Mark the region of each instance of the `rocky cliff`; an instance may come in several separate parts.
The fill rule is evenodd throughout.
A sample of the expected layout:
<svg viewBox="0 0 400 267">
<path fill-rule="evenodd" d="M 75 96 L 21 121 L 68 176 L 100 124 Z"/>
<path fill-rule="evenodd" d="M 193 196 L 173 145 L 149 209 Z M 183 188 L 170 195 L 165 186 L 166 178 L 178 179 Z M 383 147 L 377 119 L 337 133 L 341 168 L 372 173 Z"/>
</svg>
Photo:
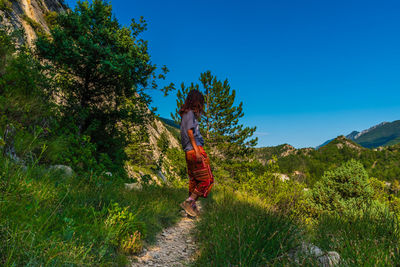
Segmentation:
<svg viewBox="0 0 400 267">
<path fill-rule="evenodd" d="M 16 0 L 12 1 L 8 0 L 2 0 L 0 15 L 2 19 L 1 24 L 6 25 L 15 29 L 23 29 L 26 40 L 30 45 L 36 37 L 39 31 L 49 32 L 49 26 L 48 28 L 47 18 L 51 16 L 51 12 L 62 12 L 67 10 L 67 9 L 63 2 L 59 0 Z M 21 40 L 22 43 L 25 40 Z"/>
</svg>

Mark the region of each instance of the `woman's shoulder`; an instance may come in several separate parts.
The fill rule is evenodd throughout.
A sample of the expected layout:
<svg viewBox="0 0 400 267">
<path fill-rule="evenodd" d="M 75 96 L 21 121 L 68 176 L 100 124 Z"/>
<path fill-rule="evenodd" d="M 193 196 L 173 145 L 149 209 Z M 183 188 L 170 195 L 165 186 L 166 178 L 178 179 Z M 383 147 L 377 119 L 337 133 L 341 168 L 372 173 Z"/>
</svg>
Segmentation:
<svg viewBox="0 0 400 267">
<path fill-rule="evenodd" d="M 182 117 L 185 116 L 186 117 L 190 117 L 194 116 L 194 112 L 191 110 L 187 110 L 182 116 Z"/>
</svg>

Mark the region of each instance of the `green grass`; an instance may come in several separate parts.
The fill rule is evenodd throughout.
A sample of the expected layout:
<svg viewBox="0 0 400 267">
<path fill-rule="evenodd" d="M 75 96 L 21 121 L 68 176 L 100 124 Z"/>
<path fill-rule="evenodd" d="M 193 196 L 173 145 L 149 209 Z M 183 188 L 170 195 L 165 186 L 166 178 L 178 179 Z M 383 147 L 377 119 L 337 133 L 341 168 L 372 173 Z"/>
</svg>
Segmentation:
<svg viewBox="0 0 400 267">
<path fill-rule="evenodd" d="M 179 218 L 179 208 L 178 204 L 186 195 L 186 190 L 163 187 L 150 186 L 140 191 L 128 191 L 124 189 L 123 184 L 114 177 L 77 176 L 68 178 L 59 173 L 51 172 L 44 168 L 38 166 L 25 169 L 0 157 L 0 266 L 59 266 L 63 265 L 73 266 L 92 265 L 109 266 L 124 266 L 127 262 L 126 255 L 139 250 L 144 243 L 152 243 L 155 239 L 155 235 L 164 228 L 176 222 Z M 126 246 L 127 240 L 132 237 L 136 237 L 134 245 Z"/>
<path fill-rule="evenodd" d="M 204 206 L 204 213 L 200 221 L 197 226 L 196 236 L 200 246 L 200 253 L 198 258 L 194 264 L 196 266 L 272 266 L 291 265 L 291 260 L 288 253 L 299 245 L 300 239 L 300 230 L 295 224 L 286 218 L 268 210 L 264 207 L 261 201 L 256 198 L 245 196 L 231 192 L 216 191 L 211 195 L 212 200 L 205 201 Z"/>
<path fill-rule="evenodd" d="M 296 223 L 280 215 L 265 208 L 265 204 L 259 199 L 238 193 L 218 191 L 213 192 L 211 199 L 207 199 L 204 204 L 204 212 L 197 226 L 196 237 L 200 246 L 199 256 L 193 265 L 198 266 L 316 266 L 316 259 L 303 254 L 299 255 L 298 262 L 294 262 L 293 253 L 303 240 L 319 246 L 323 251 L 337 251 L 342 259 L 340 266 L 396 266 L 400 261 L 400 231 L 398 219 L 392 213 L 381 211 L 379 215 L 375 212 L 370 214 L 366 213 L 362 217 L 348 218 L 329 216 L 323 216 L 314 224 L 301 226 L 300 222 Z"/>
<path fill-rule="evenodd" d="M 352 220 L 348 220 L 341 218 L 329 216 L 323 216 L 315 229 L 315 243 L 322 248 L 327 251 L 333 250 L 338 252 L 344 260 L 342 266 L 396 266 L 400 261 L 399 238 L 400 236 L 398 220 L 393 215 L 387 214 L 382 214 L 378 216 L 370 214 L 366 214 L 363 216 Z"/>
</svg>

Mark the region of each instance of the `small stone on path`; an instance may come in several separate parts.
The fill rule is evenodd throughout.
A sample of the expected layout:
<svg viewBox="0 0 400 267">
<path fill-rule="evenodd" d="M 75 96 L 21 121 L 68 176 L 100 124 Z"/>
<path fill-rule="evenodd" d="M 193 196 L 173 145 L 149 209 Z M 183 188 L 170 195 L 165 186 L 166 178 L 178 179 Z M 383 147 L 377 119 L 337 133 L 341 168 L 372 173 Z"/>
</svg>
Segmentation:
<svg viewBox="0 0 400 267">
<path fill-rule="evenodd" d="M 188 266 L 193 259 L 195 254 L 196 248 L 191 236 L 191 233 L 195 225 L 195 220 L 187 217 L 185 212 L 183 210 L 182 216 L 184 216 L 177 224 L 165 230 L 157 236 L 157 243 L 153 246 L 143 250 L 141 254 L 135 257 L 131 267 L 154 266 L 173 267 Z"/>
</svg>

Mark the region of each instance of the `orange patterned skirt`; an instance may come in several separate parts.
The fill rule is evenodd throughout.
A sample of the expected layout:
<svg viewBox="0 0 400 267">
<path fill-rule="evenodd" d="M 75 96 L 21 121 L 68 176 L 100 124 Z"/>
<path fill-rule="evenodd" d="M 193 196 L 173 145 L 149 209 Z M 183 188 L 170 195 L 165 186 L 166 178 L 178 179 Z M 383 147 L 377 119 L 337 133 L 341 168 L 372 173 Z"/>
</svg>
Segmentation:
<svg viewBox="0 0 400 267">
<path fill-rule="evenodd" d="M 203 158 L 201 162 L 197 162 L 195 152 L 194 150 L 188 151 L 186 153 L 186 160 L 189 179 L 189 196 L 193 193 L 197 195 L 205 198 L 209 193 L 213 185 L 214 181 L 213 175 L 210 167 L 210 163 L 209 158 L 205 151 L 204 151 L 203 147 L 199 146 L 200 152 L 202 154 Z"/>
</svg>

